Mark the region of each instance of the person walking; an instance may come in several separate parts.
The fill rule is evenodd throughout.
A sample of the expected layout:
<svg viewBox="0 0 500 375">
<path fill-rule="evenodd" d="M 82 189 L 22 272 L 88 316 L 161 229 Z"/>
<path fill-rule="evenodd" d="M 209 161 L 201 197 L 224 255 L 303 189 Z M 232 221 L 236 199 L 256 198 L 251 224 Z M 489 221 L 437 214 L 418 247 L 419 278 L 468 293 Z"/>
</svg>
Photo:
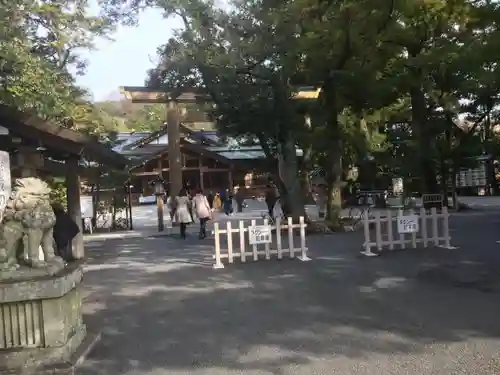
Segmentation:
<svg viewBox="0 0 500 375">
<path fill-rule="evenodd" d="M 225 194 L 225 198 L 223 202 L 223 206 L 225 214 L 228 216 L 233 214 L 233 194 L 231 190 L 230 189 L 226 189 Z"/>
<path fill-rule="evenodd" d="M 182 239 L 186 239 L 186 233 L 187 225 L 193 221 L 191 216 L 190 211 L 191 202 L 186 189 L 184 188 L 178 193 L 180 194 L 176 197 L 175 212 L 176 221 L 180 224 L 180 235 Z"/>
<path fill-rule="evenodd" d="M 265 199 L 268 210 L 268 213 L 271 218 L 274 218 L 274 208 L 276 204 L 278 198 L 277 196 L 276 187 L 275 185 L 271 180 L 267 186 L 267 187 L 265 195 Z"/>
<path fill-rule="evenodd" d="M 213 207 L 214 199 L 215 198 L 213 192 L 210 190 L 206 196 L 207 199 L 211 210 L 212 209 L 215 207 Z"/>
<path fill-rule="evenodd" d="M 219 193 L 216 193 L 216 194 L 213 200 L 213 207 L 214 211 L 220 211 L 222 207 L 222 201 Z"/>
<path fill-rule="evenodd" d="M 192 200 L 193 204 L 193 210 L 199 220 L 200 226 L 199 238 L 203 240 L 206 236 L 206 223 L 210 220 L 211 214 L 211 210 L 208 199 L 203 193 L 202 189 L 198 189 L 195 195 Z"/>
<path fill-rule="evenodd" d="M 237 212 L 241 213 L 243 210 L 245 197 L 244 196 L 243 189 L 240 187 L 238 187 L 235 194 L 235 199 L 237 206 Z"/>
<path fill-rule="evenodd" d="M 223 210 L 226 201 L 227 199 L 226 191 L 223 189 L 221 189 L 219 193 L 219 195 L 221 202 L 221 207 Z"/>
</svg>

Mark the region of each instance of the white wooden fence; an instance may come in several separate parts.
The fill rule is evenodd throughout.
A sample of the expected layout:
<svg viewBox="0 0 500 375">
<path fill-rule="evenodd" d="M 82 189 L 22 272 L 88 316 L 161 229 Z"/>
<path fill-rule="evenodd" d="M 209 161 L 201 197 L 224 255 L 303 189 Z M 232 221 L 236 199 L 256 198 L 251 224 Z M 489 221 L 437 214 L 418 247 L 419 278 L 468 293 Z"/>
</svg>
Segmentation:
<svg viewBox="0 0 500 375">
<path fill-rule="evenodd" d="M 249 226 L 245 226 L 245 220 L 240 220 L 237 227 L 233 227 L 234 222 L 227 221 L 225 229 L 221 229 L 219 222 L 214 222 L 215 250 L 213 257 L 215 261 L 213 267 L 216 269 L 224 268 L 223 259 L 227 259 L 228 263 L 233 263 L 235 258 L 239 258 L 243 264 L 249 259 L 256 261 L 260 259 L 270 260 L 272 255 L 276 255 L 278 259 L 283 259 L 283 256 L 287 256 L 292 259 L 296 258 L 302 261 L 309 261 L 310 259 L 307 255 L 308 249 L 306 245 L 306 225 L 303 217 L 299 217 L 299 224 L 293 224 L 292 218 L 289 217 L 286 224 L 282 224 L 278 217 L 275 224 L 270 224 L 268 219 L 264 219 L 263 225 L 269 227 L 269 237 L 267 243 L 257 244 L 250 244 L 250 232 L 252 228 L 259 227 L 256 220 L 251 220 Z M 294 230 L 299 229 L 300 238 L 297 241 L 301 244 L 296 248 L 295 241 Z M 221 240 L 225 237 L 227 240 L 227 248 L 221 248 Z M 284 233 L 288 238 L 288 243 L 284 244 L 283 237 Z M 233 232 L 239 234 L 235 242 L 233 238 Z"/>
<path fill-rule="evenodd" d="M 450 249 L 456 249 L 450 244 L 451 240 L 449 226 L 449 214 L 447 208 L 443 207 L 439 213 L 435 207 L 428 210 L 421 208 L 419 213 L 411 209 L 405 211 L 399 209 L 396 215 L 389 209 L 382 216 L 380 211 L 375 211 L 373 217 L 369 217 L 366 211 L 363 218 L 364 228 L 364 242 L 362 254 L 368 256 L 377 256 L 379 252 L 386 249 L 390 250 L 432 246 Z M 375 238 L 372 239 L 371 223 L 374 225 Z M 371 250 L 376 248 L 377 252 Z M 396 223 L 396 228 L 392 225 Z"/>
</svg>

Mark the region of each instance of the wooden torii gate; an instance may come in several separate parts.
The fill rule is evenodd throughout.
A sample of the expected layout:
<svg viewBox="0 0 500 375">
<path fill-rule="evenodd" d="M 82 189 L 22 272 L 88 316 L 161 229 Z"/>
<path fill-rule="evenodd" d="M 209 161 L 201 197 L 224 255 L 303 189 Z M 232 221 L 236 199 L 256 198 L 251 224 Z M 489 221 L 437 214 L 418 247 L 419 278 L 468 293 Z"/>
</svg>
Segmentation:
<svg viewBox="0 0 500 375">
<path fill-rule="evenodd" d="M 163 92 L 146 87 L 128 86 L 120 87 L 120 92 L 129 100 L 133 103 L 166 103 L 166 114 L 168 145 L 169 176 L 170 178 L 170 193 L 174 195 L 178 193 L 183 186 L 180 138 L 180 112 L 177 103 L 206 103 L 212 101 L 211 97 L 203 90 L 193 89 L 189 91 L 185 91 L 180 94 L 172 92 Z M 321 89 L 308 86 L 306 87 L 297 87 L 297 91 L 293 96 L 294 99 L 301 100 L 316 100 L 319 96 Z"/>
</svg>

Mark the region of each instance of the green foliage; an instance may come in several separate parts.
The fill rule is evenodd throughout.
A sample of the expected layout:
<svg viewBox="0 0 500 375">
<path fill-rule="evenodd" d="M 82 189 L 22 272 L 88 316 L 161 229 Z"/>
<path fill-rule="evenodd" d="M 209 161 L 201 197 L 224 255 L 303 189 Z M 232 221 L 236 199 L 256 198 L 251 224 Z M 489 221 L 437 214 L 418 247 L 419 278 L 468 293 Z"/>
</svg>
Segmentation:
<svg viewBox="0 0 500 375">
<path fill-rule="evenodd" d="M 56 178 L 47 180 L 48 185 L 52 189 L 50 195 L 51 203 L 57 203 L 61 205 L 65 208 L 67 208 L 67 191 L 64 179 L 59 179 Z"/>
<path fill-rule="evenodd" d="M 58 122 L 59 124 L 92 133 L 100 133 L 112 127 L 107 118 L 102 118 L 92 105 L 86 98 L 87 93 L 75 85 L 73 74 L 84 74 L 86 63 L 79 55 L 80 51 L 93 48 L 94 37 L 105 37 L 113 28 L 112 19 L 105 15 L 94 16 L 89 14 L 88 8 L 90 4 L 87 0 L 49 0 L 41 2 L 32 0 L 14 0 L 0 5 L 0 75 L 0 102 L 24 110 L 32 111 L 42 118 Z"/>
<path fill-rule="evenodd" d="M 471 161 L 470 157 L 482 152 L 497 152 L 499 143 L 492 130 L 498 119 L 500 72 L 498 64 L 500 47 L 500 3 L 491 1 L 392 0 L 384 2 L 372 0 L 325 1 L 321 0 L 245 1 L 235 0 L 222 10 L 209 0 L 99 0 L 106 17 L 79 23 L 78 10 L 65 14 L 57 1 L 53 0 L 46 5 L 30 4 L 22 14 L 38 14 L 43 20 L 53 16 L 56 26 L 55 41 L 40 41 L 33 28 L 17 27 L 22 23 L 5 23 L 0 26 L 8 39 L 0 43 L 1 52 L 9 58 L 0 62 L 5 84 L 0 100 L 22 107 L 34 108 L 41 114 L 58 118 L 71 114 L 86 131 L 98 134 L 116 129 L 155 130 L 162 126 L 164 117 L 161 106 L 147 105 L 124 109 L 122 104 L 101 103 L 97 108 L 85 103 L 72 104 L 81 94 L 74 86 L 65 69 L 56 68 L 63 50 L 73 43 L 86 45 L 87 40 L 78 40 L 76 32 L 61 33 L 70 25 L 97 33 L 104 32 L 111 22 L 133 23 L 134 17 L 141 8 L 150 6 L 161 9 L 166 17 L 179 17 L 185 25 L 159 49 L 160 61 L 156 69 L 149 72 L 148 85 L 176 93 L 188 89 L 204 89 L 216 105 L 213 113 L 223 134 L 239 137 L 258 138 L 269 158 L 286 156 L 289 177 L 295 173 L 290 152 L 296 143 L 307 152 L 307 166 L 320 165 L 325 171 L 331 197 L 339 198 L 338 190 L 346 170 L 369 159 L 378 164 L 378 172 L 386 178 L 402 176 L 416 181 L 415 188 L 427 192 L 435 190 L 438 175 L 449 175 Z M 297 87 L 305 85 L 322 88 L 319 100 L 304 102 L 293 99 Z M 14 11 L 23 3 L 19 0 L 1 8 L 3 13 L 13 19 L 19 15 Z M 333 205 L 330 198 L 329 208 L 339 207 L 340 198 Z M 311 123 L 304 121 L 304 114 L 310 115 Z M 68 64 L 78 65 L 78 61 L 69 59 Z"/>
</svg>

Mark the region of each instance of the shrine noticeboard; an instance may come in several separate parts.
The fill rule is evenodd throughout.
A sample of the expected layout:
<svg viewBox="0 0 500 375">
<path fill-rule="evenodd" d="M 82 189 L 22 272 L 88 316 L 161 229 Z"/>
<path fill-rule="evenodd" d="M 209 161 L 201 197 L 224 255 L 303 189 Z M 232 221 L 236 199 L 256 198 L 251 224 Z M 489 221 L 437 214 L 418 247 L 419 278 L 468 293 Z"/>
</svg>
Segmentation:
<svg viewBox="0 0 500 375">
<path fill-rule="evenodd" d="M 10 157 L 8 152 L 4 151 L 0 151 L 0 219 L 4 218 L 3 217 L 3 212 L 5 208 L 11 193 L 11 182 L 10 161 Z"/>
<path fill-rule="evenodd" d="M 82 219 L 91 218 L 95 217 L 94 216 L 94 209 L 92 196 L 84 195 L 83 194 L 80 198 L 80 203 L 81 215 Z"/>
</svg>

